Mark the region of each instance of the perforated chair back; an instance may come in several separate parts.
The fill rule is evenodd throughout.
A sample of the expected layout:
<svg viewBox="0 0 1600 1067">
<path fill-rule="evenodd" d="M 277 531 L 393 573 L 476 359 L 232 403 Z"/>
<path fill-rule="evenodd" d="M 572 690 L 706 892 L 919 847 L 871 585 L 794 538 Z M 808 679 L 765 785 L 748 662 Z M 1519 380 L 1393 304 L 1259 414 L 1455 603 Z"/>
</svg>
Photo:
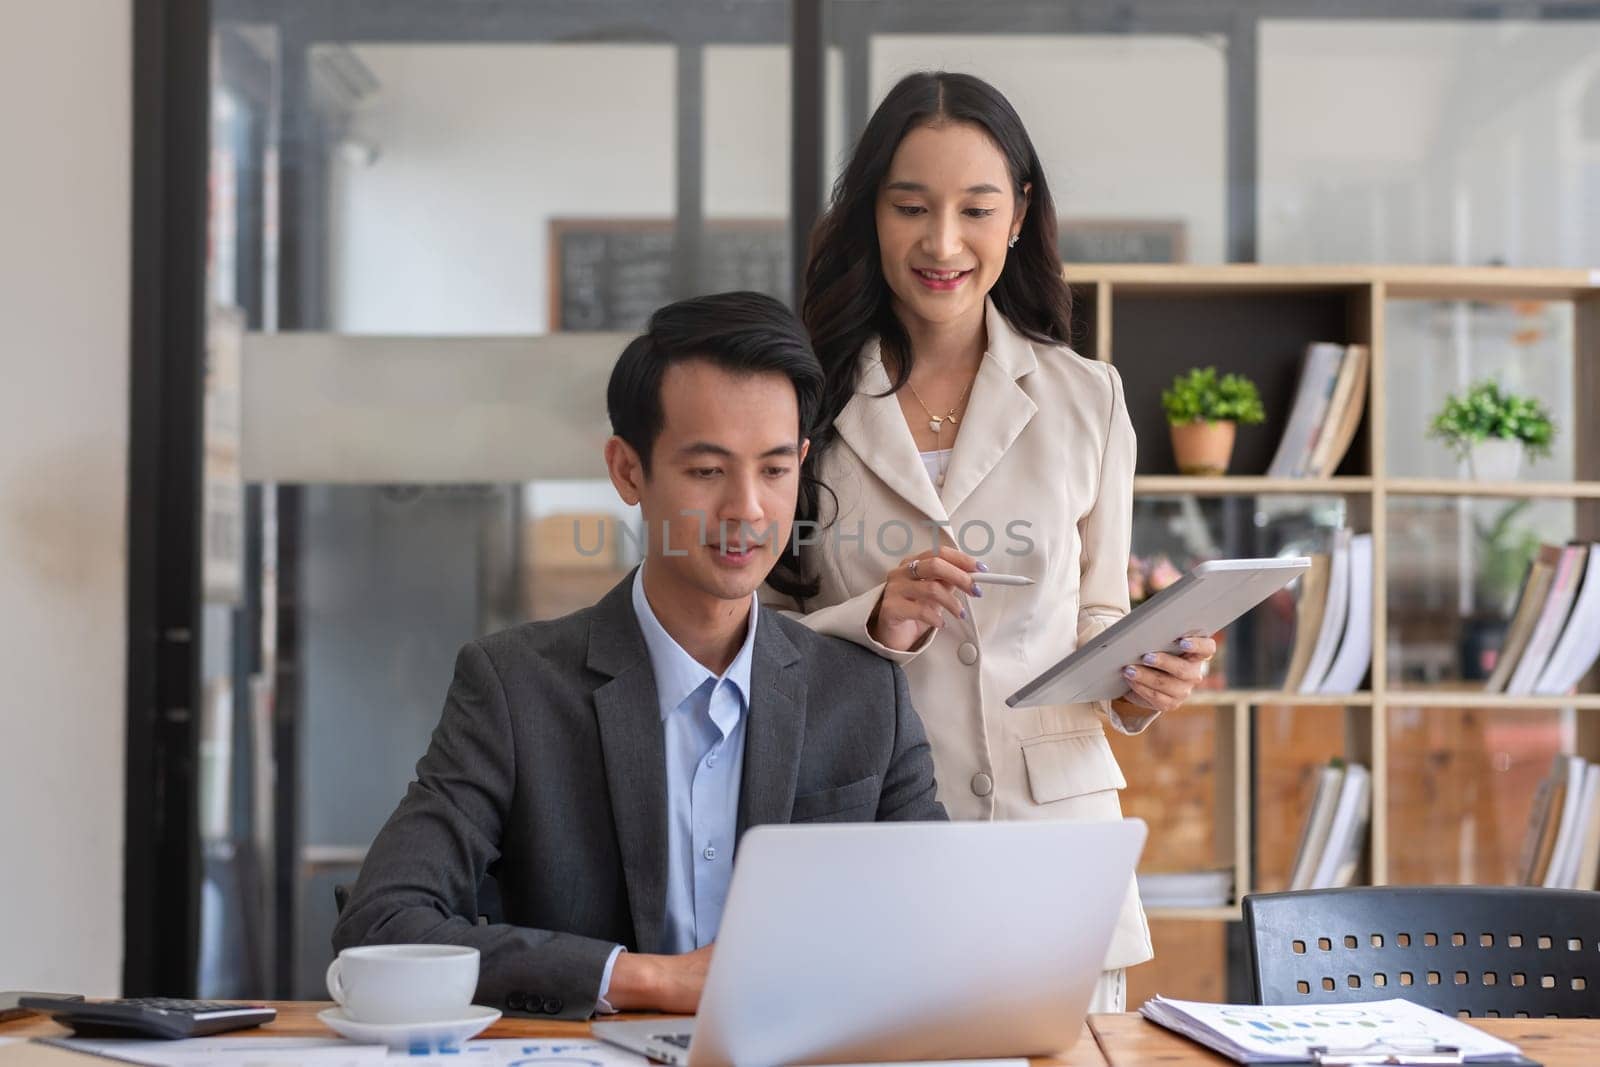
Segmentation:
<svg viewBox="0 0 1600 1067">
<path fill-rule="evenodd" d="M 1600 1017 L 1600 892 L 1532 888 L 1530 887 L 1376 887 L 1249 895 L 1242 901 L 1255 995 L 1258 1004 L 1330 1004 L 1400 998 L 1452 1015 L 1487 1017 Z"/>
</svg>

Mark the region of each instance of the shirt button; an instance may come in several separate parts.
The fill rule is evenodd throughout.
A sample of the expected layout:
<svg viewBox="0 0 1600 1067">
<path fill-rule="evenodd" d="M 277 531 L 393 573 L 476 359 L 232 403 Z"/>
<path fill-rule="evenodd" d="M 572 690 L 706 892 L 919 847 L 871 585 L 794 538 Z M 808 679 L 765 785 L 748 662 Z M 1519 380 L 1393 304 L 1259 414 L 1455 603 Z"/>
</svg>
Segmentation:
<svg viewBox="0 0 1600 1067">
<path fill-rule="evenodd" d="M 957 653 L 960 662 L 965 665 L 972 665 L 978 660 L 978 650 L 975 644 L 968 642 L 963 642 L 959 647 Z"/>
<path fill-rule="evenodd" d="M 715 768 L 717 761 L 717 757 L 714 753 L 707 756 L 705 760 L 705 764 L 707 768 Z"/>
<path fill-rule="evenodd" d="M 971 780 L 971 789 L 975 796 L 984 797 L 990 795 L 993 789 L 993 781 L 989 775 L 979 772 L 974 775 Z"/>
<path fill-rule="evenodd" d="M 717 856 L 717 851 L 715 847 L 709 845 L 704 848 L 702 855 L 704 859 L 708 861 L 714 861 Z"/>
</svg>

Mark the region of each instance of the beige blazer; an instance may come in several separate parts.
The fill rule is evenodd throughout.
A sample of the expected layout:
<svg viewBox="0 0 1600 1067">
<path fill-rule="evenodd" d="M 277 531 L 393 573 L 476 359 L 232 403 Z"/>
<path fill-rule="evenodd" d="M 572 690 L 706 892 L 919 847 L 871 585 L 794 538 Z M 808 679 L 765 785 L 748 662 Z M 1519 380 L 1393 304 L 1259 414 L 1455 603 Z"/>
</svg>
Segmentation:
<svg viewBox="0 0 1600 1067">
<path fill-rule="evenodd" d="M 804 604 L 803 622 L 815 630 L 862 644 L 903 665 L 931 742 L 940 799 L 953 819 L 1116 819 L 1122 817 L 1117 791 L 1127 785 L 1103 731 L 1103 719 L 1124 733 L 1138 733 L 1156 716 L 1126 722 L 1106 703 L 1010 709 L 1004 697 L 1129 610 L 1127 584 L 1135 442 L 1117 371 L 1062 347 L 1035 343 L 1018 334 L 990 303 L 986 315 L 988 343 L 940 490 L 935 489 L 894 396 L 881 396 L 891 385 L 875 341 L 862 350 L 859 388 L 836 421 L 839 438 L 818 471 L 837 498 L 836 508 L 823 492 L 823 518 L 835 521 L 809 536 L 818 542 L 802 549 L 821 580 L 820 596 Z M 932 547 L 935 528 L 940 541 L 982 558 L 993 570 L 1034 577 L 1033 587 L 985 586 L 983 598 L 967 601 L 967 619 L 953 619 L 912 652 L 898 653 L 874 641 L 865 628 L 889 570 L 907 555 Z M 1105 961 L 1107 970 L 1141 962 L 1153 956 L 1148 928 L 1133 885 Z"/>
</svg>

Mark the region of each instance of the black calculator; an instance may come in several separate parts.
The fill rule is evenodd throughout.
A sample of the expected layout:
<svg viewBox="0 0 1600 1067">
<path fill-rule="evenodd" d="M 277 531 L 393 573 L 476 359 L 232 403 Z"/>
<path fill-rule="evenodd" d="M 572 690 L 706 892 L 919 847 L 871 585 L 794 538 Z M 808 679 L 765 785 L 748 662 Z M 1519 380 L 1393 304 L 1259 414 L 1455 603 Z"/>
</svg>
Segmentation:
<svg viewBox="0 0 1600 1067">
<path fill-rule="evenodd" d="M 84 1037 L 189 1038 L 256 1026 L 273 1021 L 278 1013 L 268 1006 L 174 998 L 129 998 L 91 1001 L 62 999 L 42 996 L 26 996 L 19 999 L 19 1007 L 49 1015 L 56 1021 Z"/>
</svg>

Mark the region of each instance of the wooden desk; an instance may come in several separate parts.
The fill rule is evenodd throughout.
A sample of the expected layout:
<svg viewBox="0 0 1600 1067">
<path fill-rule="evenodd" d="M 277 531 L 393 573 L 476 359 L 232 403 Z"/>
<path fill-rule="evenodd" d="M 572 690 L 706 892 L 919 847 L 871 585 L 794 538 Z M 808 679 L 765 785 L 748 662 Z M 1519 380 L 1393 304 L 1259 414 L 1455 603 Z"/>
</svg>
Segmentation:
<svg viewBox="0 0 1600 1067">
<path fill-rule="evenodd" d="M 1033 1067 L 1220 1067 L 1231 1062 L 1132 1013 L 1091 1016 L 1084 1036 L 1065 1056 L 1033 1060 Z M 1600 1020 L 1584 1019 L 1538 1020 L 1474 1019 L 1473 1024 L 1498 1037 L 1521 1046 L 1525 1054 L 1549 1067 L 1595 1067 L 1600 1064 Z M 315 1017 L 328 1003 L 306 1002 L 275 1002 L 280 1018 L 268 1026 L 238 1033 L 254 1036 L 268 1035 L 330 1037 L 334 1036 Z M 481 1036 L 491 1038 L 542 1037 L 584 1037 L 590 1032 L 586 1022 L 558 1022 L 533 1019 L 502 1019 Z M 62 1036 L 68 1031 L 48 1021 L 34 1017 L 0 1025 L 0 1037 Z"/>
<path fill-rule="evenodd" d="M 1221 1067 L 1233 1062 L 1134 1014 L 1090 1016 L 1089 1025 L 1109 1067 Z M 1470 1023 L 1497 1037 L 1518 1045 L 1526 1056 L 1549 1067 L 1594 1067 L 1600 1063 L 1600 1019 L 1471 1019 Z"/>
<path fill-rule="evenodd" d="M 316 1019 L 316 1013 L 332 1005 L 327 1002 L 268 1002 L 278 1009 L 278 1020 L 266 1026 L 235 1033 L 241 1036 L 335 1037 L 334 1033 Z M 567 1022 L 522 1018 L 511 1019 L 503 1018 L 479 1036 L 486 1038 L 557 1037 L 573 1038 L 589 1036 L 588 1022 Z M 1033 1059 L 1033 1067 L 1107 1067 L 1107 1062 L 1087 1026 L 1080 1039 L 1065 1056 Z M 36 1017 L 0 1024 L 0 1037 L 64 1036 L 68 1033 L 66 1029 L 41 1017 Z M 647 1018 L 651 1016 L 620 1016 L 617 1018 Z"/>
</svg>

